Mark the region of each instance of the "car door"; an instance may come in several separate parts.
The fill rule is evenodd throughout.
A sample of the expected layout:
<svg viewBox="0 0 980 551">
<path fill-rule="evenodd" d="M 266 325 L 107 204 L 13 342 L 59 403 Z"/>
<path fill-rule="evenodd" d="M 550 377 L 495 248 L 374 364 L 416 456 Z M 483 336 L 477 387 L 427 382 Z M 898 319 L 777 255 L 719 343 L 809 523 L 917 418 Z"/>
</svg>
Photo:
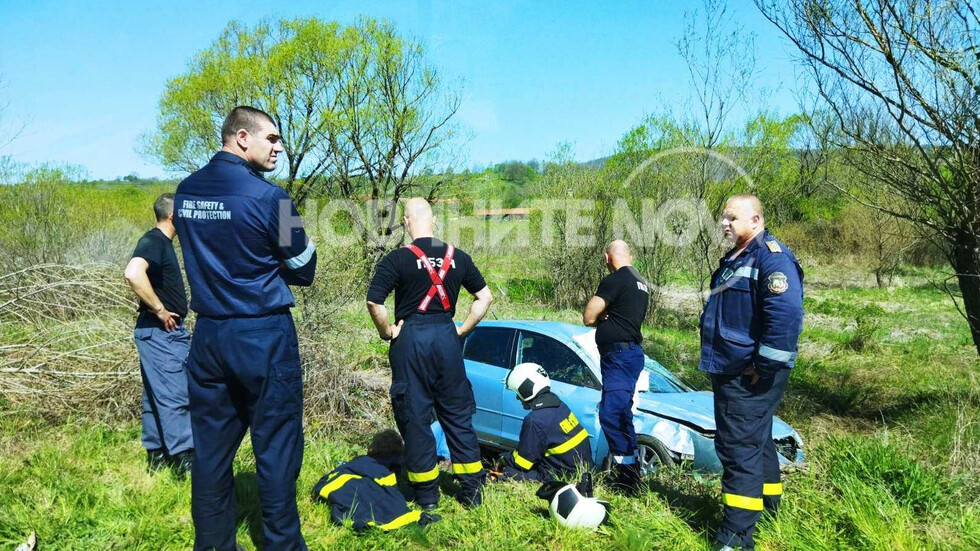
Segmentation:
<svg viewBox="0 0 980 551">
<path fill-rule="evenodd" d="M 529 362 L 541 365 L 550 376 L 552 383 L 552 391 L 560 397 L 578 418 L 581 425 L 586 427 L 594 442 L 599 433 L 597 405 L 601 397 L 600 386 L 584 361 L 574 349 L 556 339 L 536 332 L 522 330 L 518 332 L 515 354 L 515 364 Z M 516 448 L 518 442 L 523 419 L 527 413 L 515 393 L 504 388 L 502 419 L 502 437 L 508 447 Z"/>
<path fill-rule="evenodd" d="M 477 408 L 473 418 L 473 424 L 479 439 L 484 442 L 500 446 L 502 382 L 512 365 L 512 349 L 516 330 L 507 328 L 495 327 L 477 327 L 465 340 L 463 350 L 464 362 L 468 378 L 472 385 Z"/>
</svg>

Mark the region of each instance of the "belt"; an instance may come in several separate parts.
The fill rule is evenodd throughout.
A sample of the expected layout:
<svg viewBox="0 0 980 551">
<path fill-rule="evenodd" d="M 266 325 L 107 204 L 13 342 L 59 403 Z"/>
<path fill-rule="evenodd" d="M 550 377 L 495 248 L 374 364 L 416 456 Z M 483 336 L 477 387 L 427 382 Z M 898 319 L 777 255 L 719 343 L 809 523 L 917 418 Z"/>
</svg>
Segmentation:
<svg viewBox="0 0 980 551">
<path fill-rule="evenodd" d="M 241 314 L 213 316 L 198 314 L 198 318 L 204 318 L 216 320 L 261 318 L 276 315 L 291 314 L 291 308 L 287 306 L 284 306 L 270 311 L 257 314 Z"/>
<path fill-rule="evenodd" d="M 638 343 L 630 342 L 616 342 L 602 345 L 598 345 L 598 349 L 601 355 L 621 350 L 639 348 L 641 347 Z"/>
<path fill-rule="evenodd" d="M 453 323 L 453 318 L 449 313 L 441 312 L 437 313 L 425 314 L 418 312 L 411 315 L 403 321 L 407 324 L 426 324 L 449 323 Z"/>
</svg>

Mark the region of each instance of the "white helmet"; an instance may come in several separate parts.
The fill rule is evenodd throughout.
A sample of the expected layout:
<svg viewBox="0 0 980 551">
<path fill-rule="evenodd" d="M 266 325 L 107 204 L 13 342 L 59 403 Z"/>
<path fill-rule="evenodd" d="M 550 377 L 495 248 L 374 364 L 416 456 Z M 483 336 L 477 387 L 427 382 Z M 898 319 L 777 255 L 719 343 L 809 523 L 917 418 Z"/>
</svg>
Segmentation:
<svg viewBox="0 0 980 551">
<path fill-rule="evenodd" d="M 551 518 L 561 525 L 566 527 L 595 529 L 609 518 L 608 509 L 609 503 L 590 497 L 583 496 L 573 484 L 566 484 L 555 491 L 549 502 L 549 510 Z M 538 492 L 538 497 L 545 497 L 552 492 L 543 488 Z"/>
<path fill-rule="evenodd" d="M 518 398 L 523 402 L 527 402 L 533 399 L 537 396 L 544 390 L 550 387 L 550 379 L 547 373 L 540 365 L 533 363 L 523 363 L 516 366 L 510 371 L 505 379 L 505 384 L 507 388 L 517 393 Z"/>
</svg>

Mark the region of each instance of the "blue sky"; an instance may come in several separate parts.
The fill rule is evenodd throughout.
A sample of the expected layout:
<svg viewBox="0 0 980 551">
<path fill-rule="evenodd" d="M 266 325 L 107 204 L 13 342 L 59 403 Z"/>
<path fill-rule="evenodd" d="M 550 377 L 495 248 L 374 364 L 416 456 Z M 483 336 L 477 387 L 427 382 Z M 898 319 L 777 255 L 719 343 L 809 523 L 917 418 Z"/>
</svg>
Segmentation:
<svg viewBox="0 0 980 551">
<path fill-rule="evenodd" d="M 94 178 L 113 178 L 133 172 L 145 177 L 167 175 L 161 168 L 135 152 L 137 137 L 154 127 L 158 100 L 168 79 L 182 73 L 190 56 L 209 46 L 228 22 L 235 19 L 250 23 L 266 18 L 309 16 L 349 23 L 362 14 L 392 20 L 402 33 L 422 40 L 427 45 L 429 58 L 447 77 L 463 79 L 464 100 L 459 117 L 472 136 L 465 149 L 465 167 L 513 159 L 545 158 L 561 142 L 572 142 L 575 156 L 581 161 L 608 155 L 622 135 L 648 113 L 681 108 L 690 94 L 686 69 L 674 46 L 684 27 L 684 11 L 700 6 L 700 2 L 565 2 L 321 1 L 261 2 L 193 1 L 145 2 L 0 0 L 0 102 L 9 102 L 9 123 L 25 126 L 22 136 L 0 153 L 30 164 L 47 161 L 82 165 Z M 751 105 L 750 110 L 771 109 L 785 115 L 796 110 L 794 71 L 787 45 L 748 0 L 730 0 L 733 16 L 756 34 L 760 73 L 758 89 L 768 89 L 766 104 Z"/>
</svg>

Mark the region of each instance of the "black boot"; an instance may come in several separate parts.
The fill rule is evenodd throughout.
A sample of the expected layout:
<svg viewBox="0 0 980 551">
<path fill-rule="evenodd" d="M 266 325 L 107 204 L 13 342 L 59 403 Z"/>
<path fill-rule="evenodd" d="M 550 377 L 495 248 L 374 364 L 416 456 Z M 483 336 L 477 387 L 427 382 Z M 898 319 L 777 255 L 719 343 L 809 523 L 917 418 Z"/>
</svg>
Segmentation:
<svg viewBox="0 0 980 551">
<path fill-rule="evenodd" d="M 193 449 L 189 449 L 172 456 L 169 460 L 170 467 L 177 478 L 182 480 L 190 475 L 193 465 L 195 453 Z"/>
<path fill-rule="evenodd" d="M 482 504 L 482 492 L 480 488 L 475 491 L 461 491 L 457 496 L 457 501 L 466 508 L 471 508 L 479 506 Z"/>
<path fill-rule="evenodd" d="M 155 472 L 166 466 L 167 460 L 166 453 L 161 449 L 155 449 L 153 450 L 147 450 L 147 470 L 150 472 Z"/>
<path fill-rule="evenodd" d="M 765 496 L 764 494 L 763 498 L 764 510 L 763 515 L 769 517 L 774 520 L 776 518 L 780 502 L 781 496 Z"/>
<path fill-rule="evenodd" d="M 419 526 L 424 527 L 441 520 L 441 515 L 430 512 L 425 512 L 425 511 L 421 513 L 420 518 L 418 522 Z"/>
<path fill-rule="evenodd" d="M 628 496 L 635 497 L 641 493 L 642 487 L 642 479 L 639 467 L 637 464 L 628 465 L 617 464 L 613 466 L 613 477 L 612 488 L 618 492 Z"/>
<path fill-rule="evenodd" d="M 466 508 L 471 508 L 476 507 L 482 504 L 482 478 L 475 480 L 468 480 L 461 484 L 456 495 L 457 501 Z"/>
</svg>

